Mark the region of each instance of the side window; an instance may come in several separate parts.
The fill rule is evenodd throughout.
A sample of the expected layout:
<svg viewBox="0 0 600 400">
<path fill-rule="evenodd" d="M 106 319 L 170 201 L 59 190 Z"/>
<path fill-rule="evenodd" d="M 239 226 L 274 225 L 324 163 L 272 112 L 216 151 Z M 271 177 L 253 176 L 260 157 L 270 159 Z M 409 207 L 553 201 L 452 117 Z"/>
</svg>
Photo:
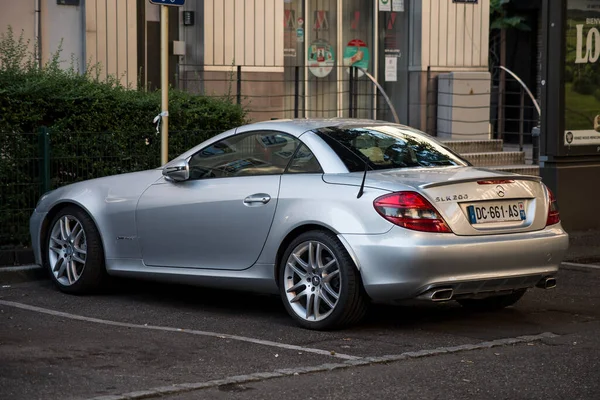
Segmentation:
<svg viewBox="0 0 600 400">
<path fill-rule="evenodd" d="M 277 131 L 258 131 L 231 136 L 213 144 L 199 151 L 190 158 L 190 179 L 198 179 L 219 178 L 241 176 L 270 175 L 282 174 L 287 167 L 300 142 L 292 136 Z"/>
<path fill-rule="evenodd" d="M 314 155 L 304 143 L 297 151 L 292 160 L 288 168 L 287 173 L 322 173 L 322 169 L 318 161 Z"/>
</svg>

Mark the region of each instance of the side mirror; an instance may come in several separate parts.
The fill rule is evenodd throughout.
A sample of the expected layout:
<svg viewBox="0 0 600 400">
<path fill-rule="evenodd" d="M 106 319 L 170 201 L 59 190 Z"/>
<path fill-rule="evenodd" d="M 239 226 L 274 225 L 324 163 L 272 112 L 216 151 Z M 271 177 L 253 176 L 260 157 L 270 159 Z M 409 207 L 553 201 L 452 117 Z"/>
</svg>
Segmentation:
<svg viewBox="0 0 600 400">
<path fill-rule="evenodd" d="M 176 182 L 180 182 L 188 180 L 190 176 L 189 165 L 186 160 L 177 160 L 163 168 L 163 176 L 168 180 Z"/>
</svg>

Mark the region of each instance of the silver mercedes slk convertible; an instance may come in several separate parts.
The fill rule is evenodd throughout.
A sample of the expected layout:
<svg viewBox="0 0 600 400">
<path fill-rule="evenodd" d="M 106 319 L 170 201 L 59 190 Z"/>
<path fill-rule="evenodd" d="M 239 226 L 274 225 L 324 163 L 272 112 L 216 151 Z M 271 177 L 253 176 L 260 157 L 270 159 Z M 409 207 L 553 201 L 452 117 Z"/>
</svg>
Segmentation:
<svg viewBox="0 0 600 400">
<path fill-rule="evenodd" d="M 67 293 L 83 293 L 98 289 L 109 275 L 280 294 L 289 314 L 302 326 L 313 329 L 331 329 L 356 323 L 365 315 L 369 302 L 394 302 L 416 298 L 431 301 L 456 301 L 465 307 L 488 311 L 512 305 L 531 287 L 554 288 L 558 269 L 569 243 L 552 193 L 538 178 L 476 168 L 427 135 L 408 127 L 373 120 L 328 120 L 278 120 L 242 126 L 209 139 L 158 169 L 90 180 L 59 188 L 42 196 L 30 220 L 30 230 L 37 263 L 46 267 L 58 288 Z"/>
</svg>

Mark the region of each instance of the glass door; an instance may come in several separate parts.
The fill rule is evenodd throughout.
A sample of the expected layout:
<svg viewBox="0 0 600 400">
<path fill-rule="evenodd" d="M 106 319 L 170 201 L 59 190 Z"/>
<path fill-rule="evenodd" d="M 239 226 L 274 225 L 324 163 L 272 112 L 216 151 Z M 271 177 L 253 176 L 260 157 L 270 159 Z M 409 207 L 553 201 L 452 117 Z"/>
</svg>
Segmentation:
<svg viewBox="0 0 600 400">
<path fill-rule="evenodd" d="M 325 118 L 352 116 L 362 118 L 374 118 L 375 93 L 373 84 L 363 72 L 358 72 L 356 78 L 351 86 L 350 66 L 357 66 L 376 76 L 376 57 L 378 50 L 374 39 L 376 8 L 377 2 L 361 0 L 284 0 L 284 50 L 286 90 L 286 114 L 292 118 L 296 114 L 300 117 Z M 349 111 L 352 104 L 353 111 Z"/>
<path fill-rule="evenodd" d="M 306 50 L 305 57 L 306 73 L 305 90 L 307 94 L 305 100 L 306 116 L 316 118 L 329 118 L 338 116 L 338 70 L 337 66 L 339 61 L 338 34 L 338 24 L 339 0 L 306 0 L 306 13 L 307 17 L 306 26 Z"/>
<path fill-rule="evenodd" d="M 306 74 L 307 70 L 305 66 L 305 44 L 306 18 L 305 14 L 306 0 L 285 0 L 284 5 L 284 81 L 286 95 L 284 100 L 286 117 L 292 118 L 297 116 L 301 118 L 305 116 L 305 106 L 304 102 Z"/>
<path fill-rule="evenodd" d="M 341 106 L 341 116 L 347 117 L 352 116 L 356 118 L 375 118 L 373 107 L 374 101 L 374 87 L 372 82 L 362 70 L 372 75 L 376 75 L 374 71 L 376 52 L 376 45 L 373 35 L 375 22 L 374 17 L 374 2 L 361 0 L 344 0 L 342 15 L 342 32 L 339 69 L 340 67 L 341 95 L 338 101 Z M 356 70 L 354 76 L 350 76 L 350 66 L 361 68 Z"/>
</svg>

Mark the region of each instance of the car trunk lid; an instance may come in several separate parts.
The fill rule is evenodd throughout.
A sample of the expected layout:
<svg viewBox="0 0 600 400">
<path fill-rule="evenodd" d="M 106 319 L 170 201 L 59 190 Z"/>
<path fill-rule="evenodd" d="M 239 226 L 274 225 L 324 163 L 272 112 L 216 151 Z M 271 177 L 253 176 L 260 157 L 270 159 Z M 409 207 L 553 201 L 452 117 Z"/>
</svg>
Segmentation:
<svg viewBox="0 0 600 400">
<path fill-rule="evenodd" d="M 446 167 L 442 168 L 405 169 L 368 172 L 364 186 L 392 191 L 415 191 L 421 193 L 433 205 L 456 235 L 487 235 L 540 230 L 545 228 L 548 210 L 547 193 L 539 177 L 513 174 L 497 171 L 471 167 Z M 360 186 L 363 174 L 359 173 L 324 175 L 324 180 L 329 183 Z"/>
</svg>

